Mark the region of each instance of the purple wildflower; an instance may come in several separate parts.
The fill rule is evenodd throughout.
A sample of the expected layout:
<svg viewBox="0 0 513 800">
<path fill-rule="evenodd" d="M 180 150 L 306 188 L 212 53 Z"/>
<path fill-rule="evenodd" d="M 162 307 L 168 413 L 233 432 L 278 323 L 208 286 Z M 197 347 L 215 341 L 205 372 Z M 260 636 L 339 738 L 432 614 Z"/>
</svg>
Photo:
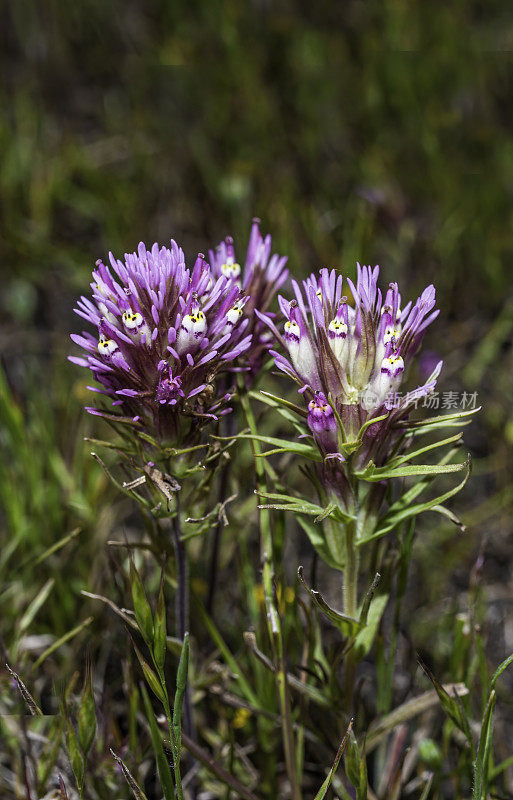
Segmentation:
<svg viewBox="0 0 513 800">
<path fill-rule="evenodd" d="M 230 395 L 218 396 L 214 380 L 219 372 L 231 370 L 236 359 L 250 347 L 251 337 L 247 322 L 238 311 L 245 301 L 237 284 L 226 277 L 214 275 L 201 254 L 191 271 L 186 266 L 182 249 L 172 239 L 170 249 L 155 244 L 150 251 L 140 242 L 137 253 L 125 254 L 124 262 L 109 254 L 111 269 L 99 259 L 93 272 L 92 299 L 81 297 L 75 311 L 98 330 L 97 337 L 85 332 L 70 338 L 85 351 L 82 357 L 69 357 L 73 362 L 90 369 L 102 388 L 88 387 L 110 399 L 113 406 L 120 406 L 124 416 L 141 425 L 153 427 L 161 438 L 177 437 L 183 418 L 190 417 L 197 423 L 201 418 L 216 418 L 229 410 L 224 406 Z M 89 408 L 89 412 L 103 415 L 103 409 Z"/>
<path fill-rule="evenodd" d="M 326 455 L 337 453 L 338 447 L 338 428 L 335 414 L 333 409 L 322 392 L 316 392 L 314 398 L 308 403 L 308 415 L 307 419 L 308 425 L 320 450 Z"/>
<path fill-rule="evenodd" d="M 285 322 L 281 332 L 270 317 L 255 312 L 271 329 L 282 348 L 282 352 L 271 351 L 277 367 L 297 382 L 308 403 L 308 425 L 321 452 L 333 456 L 337 450 L 337 441 L 356 442 L 360 428 L 373 419 L 386 414 L 386 418 L 368 426 L 357 449 L 357 464 L 363 465 L 371 459 L 378 465 L 384 463 L 400 433 L 397 423 L 405 418 L 421 397 L 433 391 L 443 362 L 438 363 L 426 383 L 401 397 L 399 391 L 405 371 L 419 347 L 427 326 L 436 318 L 434 286 L 428 286 L 414 304 L 410 302 L 403 307 L 397 284 L 391 283 L 384 297 L 377 286 L 379 267 L 372 268 L 358 265 L 356 286 L 348 279 L 354 302 L 354 308 L 342 294 L 343 277 L 334 270 L 321 269 L 318 277 L 312 274 L 300 287 L 296 281 L 292 281 L 295 300 L 278 299 Z M 335 422 L 336 414 L 344 430 Z"/>
<path fill-rule="evenodd" d="M 256 316 L 255 310 L 266 313 L 275 294 L 287 279 L 289 273 L 285 266 L 288 257 L 271 254 L 271 237 L 268 233 L 264 239 L 260 233 L 259 220 L 255 218 L 252 225 L 244 267 L 238 263 L 232 238 L 228 237 L 218 245 L 216 251 L 209 250 L 209 257 L 213 275 L 217 277 L 223 276 L 232 284 L 240 287 L 245 297 L 236 311 L 249 323 L 244 333 L 252 333 L 252 346 L 246 351 L 242 369 L 246 370 L 249 381 L 254 380 L 261 366 L 264 354 L 271 345 L 272 337 L 266 325 Z M 235 309 L 234 315 L 227 324 L 236 324 Z M 240 367 L 234 367 L 239 372 Z"/>
</svg>

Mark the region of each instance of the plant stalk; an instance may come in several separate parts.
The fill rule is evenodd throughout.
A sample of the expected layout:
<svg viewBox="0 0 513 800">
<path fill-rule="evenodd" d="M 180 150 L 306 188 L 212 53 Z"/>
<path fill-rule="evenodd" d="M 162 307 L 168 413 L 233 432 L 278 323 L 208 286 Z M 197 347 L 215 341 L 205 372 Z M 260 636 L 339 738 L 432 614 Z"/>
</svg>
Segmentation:
<svg viewBox="0 0 513 800">
<path fill-rule="evenodd" d="M 267 616 L 268 629 L 275 662 L 275 676 L 281 719 L 286 767 L 291 790 L 291 800 L 301 800 L 301 788 L 297 779 L 296 768 L 295 747 L 288 686 L 286 661 L 283 644 L 283 638 L 280 617 L 274 602 L 273 579 L 274 572 L 272 535 L 269 510 L 262 509 L 259 516 L 260 528 L 260 544 L 263 575 L 263 585 Z M 265 471 L 262 460 L 259 456 L 261 452 L 260 444 L 256 439 L 252 439 L 252 443 L 258 491 L 266 491 Z M 240 399 L 248 427 L 253 435 L 257 435 L 256 423 L 245 387 L 239 381 Z"/>
<path fill-rule="evenodd" d="M 181 536 L 180 509 L 179 493 L 176 492 L 176 513 L 172 521 L 172 527 L 177 567 L 177 591 L 176 602 L 177 634 L 179 639 L 183 642 L 189 626 L 189 573 L 186 548 Z M 184 700 L 184 730 L 190 738 L 194 738 L 194 727 L 189 683 L 187 683 Z"/>
<path fill-rule="evenodd" d="M 354 619 L 358 619 L 358 587 L 359 553 L 356 542 L 356 522 L 350 522 L 345 525 L 344 537 L 345 553 L 343 573 L 343 593 L 344 613 Z M 354 697 L 354 686 L 356 667 L 356 657 L 354 644 L 345 656 L 345 691 L 347 711 L 351 713 Z"/>
</svg>

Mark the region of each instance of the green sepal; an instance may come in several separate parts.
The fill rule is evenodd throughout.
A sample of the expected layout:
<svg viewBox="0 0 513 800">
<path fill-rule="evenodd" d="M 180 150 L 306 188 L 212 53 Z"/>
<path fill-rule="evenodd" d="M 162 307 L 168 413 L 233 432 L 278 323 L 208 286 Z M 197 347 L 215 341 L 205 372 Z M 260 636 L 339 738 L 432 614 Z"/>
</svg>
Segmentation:
<svg viewBox="0 0 513 800">
<path fill-rule="evenodd" d="M 154 672 L 142 655 L 134 642 L 132 642 L 146 681 L 153 692 L 164 706 L 166 702 L 166 697 L 162 686 Z"/>
<path fill-rule="evenodd" d="M 78 719 L 78 739 L 84 758 L 86 758 L 92 746 L 97 730 L 97 722 L 95 710 L 95 704 L 92 683 L 92 673 L 90 667 L 88 667 L 82 695 L 79 708 Z"/>
<path fill-rule="evenodd" d="M 81 753 L 77 736 L 74 728 L 68 716 L 66 714 L 66 742 L 69 760 L 78 788 L 80 797 L 81 797 L 84 783 L 85 771 L 85 766 L 84 759 Z"/>
<path fill-rule="evenodd" d="M 154 629 L 152 612 L 149 604 L 146 595 L 143 585 L 132 558 L 130 558 L 130 575 L 131 591 L 135 614 L 140 633 L 148 646 L 152 646 L 154 635 Z"/>
<path fill-rule="evenodd" d="M 355 736 L 351 730 L 345 752 L 345 758 L 346 772 L 349 779 L 356 791 L 356 800 L 367 800 L 368 793 L 367 788 L 367 778 L 366 759 L 365 752 L 360 750 Z"/>
</svg>

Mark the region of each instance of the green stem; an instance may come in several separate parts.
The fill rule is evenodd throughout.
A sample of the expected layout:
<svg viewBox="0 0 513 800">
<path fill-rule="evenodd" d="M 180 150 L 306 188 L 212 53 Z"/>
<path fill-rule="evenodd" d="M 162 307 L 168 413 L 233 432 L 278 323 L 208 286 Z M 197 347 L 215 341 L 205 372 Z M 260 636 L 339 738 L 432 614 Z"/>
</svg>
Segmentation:
<svg viewBox="0 0 513 800">
<path fill-rule="evenodd" d="M 178 750 L 173 727 L 172 715 L 164 676 L 161 670 L 159 670 L 159 675 L 165 699 L 164 706 L 167 721 L 172 745 L 173 764 L 173 768 L 175 779 L 175 787 L 177 800 L 183 800 L 183 793 L 180 768 L 180 756 Z"/>
<path fill-rule="evenodd" d="M 355 619 L 358 617 L 358 599 L 357 595 L 358 589 L 359 553 L 356 543 L 356 522 L 350 522 L 345 525 L 345 553 L 343 573 L 343 589 L 344 613 Z M 352 709 L 353 703 L 356 666 L 356 655 L 354 645 L 345 656 L 345 686 L 346 708 L 349 713 Z"/>
<path fill-rule="evenodd" d="M 261 557 L 263 572 L 263 585 L 267 616 L 268 629 L 275 661 L 275 678 L 280 710 L 286 767 L 291 789 L 292 800 L 301 800 L 301 789 L 296 776 L 294 739 L 287 676 L 286 660 L 284 651 L 281 621 L 274 602 L 273 581 L 273 554 L 272 535 L 269 510 L 262 509 L 259 516 Z M 260 455 L 261 451 L 260 444 L 256 439 L 252 439 L 252 445 L 258 491 L 266 491 L 265 469 Z M 258 433 L 255 420 L 249 399 L 242 380 L 239 384 L 240 401 L 250 431 L 255 437 Z"/>
<path fill-rule="evenodd" d="M 352 522 L 345 525 L 345 554 L 343 575 L 344 579 L 343 591 L 344 595 L 344 613 L 356 619 L 358 606 L 357 592 L 359 561 L 359 554 L 356 542 L 356 523 Z"/>
<path fill-rule="evenodd" d="M 179 492 L 176 492 L 176 513 L 172 520 L 172 529 L 176 555 L 177 571 L 177 596 L 176 600 L 177 618 L 177 635 L 182 643 L 189 628 L 189 571 L 186 548 L 181 536 L 180 505 L 180 499 Z M 194 738 L 194 725 L 192 705 L 189 685 L 187 684 L 185 693 L 184 708 L 184 729 L 189 737 Z"/>
</svg>

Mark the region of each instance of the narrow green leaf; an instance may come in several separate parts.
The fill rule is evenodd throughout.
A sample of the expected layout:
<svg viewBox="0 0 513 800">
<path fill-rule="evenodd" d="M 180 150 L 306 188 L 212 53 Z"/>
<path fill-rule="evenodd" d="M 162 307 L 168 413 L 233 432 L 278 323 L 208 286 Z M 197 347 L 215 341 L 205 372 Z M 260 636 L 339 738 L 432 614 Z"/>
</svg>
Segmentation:
<svg viewBox="0 0 513 800">
<path fill-rule="evenodd" d="M 339 509 L 338 503 L 332 502 L 315 518 L 314 522 L 317 523 L 321 522 L 328 517 L 332 515 L 332 512 Z"/>
<path fill-rule="evenodd" d="M 359 621 L 342 613 L 337 611 L 330 607 L 319 592 L 310 588 L 304 579 L 303 566 L 298 566 L 298 577 L 301 583 L 316 606 L 334 625 L 342 631 L 345 636 L 352 636 L 360 629 L 360 625 Z"/>
<path fill-rule="evenodd" d="M 19 633 L 23 634 L 29 627 L 40 608 L 42 607 L 52 590 L 55 583 L 54 579 L 50 578 L 43 586 L 29 605 L 19 622 Z"/>
<path fill-rule="evenodd" d="M 488 795 L 488 769 L 490 750 L 492 742 L 493 726 L 493 717 L 496 699 L 496 694 L 494 689 L 492 689 L 489 696 L 482 722 L 477 754 L 474 767 L 474 775 L 473 800 L 485 800 Z"/>
<path fill-rule="evenodd" d="M 322 506 L 308 501 L 301 498 L 288 495 L 257 491 L 256 493 L 261 497 L 265 499 L 279 501 L 275 503 L 257 506 L 260 508 L 269 508 L 285 510 L 298 514 L 306 514 L 312 516 L 316 516 L 315 523 L 320 522 L 330 516 L 344 522 L 353 521 L 355 516 L 347 513 L 341 509 L 338 503 L 334 502 L 323 508 Z"/>
<path fill-rule="evenodd" d="M 510 666 L 513 662 L 513 653 L 503 661 L 499 666 L 495 672 L 491 680 L 490 685 L 490 693 L 495 687 L 495 685 L 498 679 L 502 674 L 508 666 Z"/>
<path fill-rule="evenodd" d="M 473 800 L 482 800 L 487 797 L 489 775 L 488 777 L 489 756 L 492 743 L 493 727 L 493 717 L 496 699 L 495 685 L 498 679 L 503 673 L 513 662 L 513 653 L 501 663 L 495 672 L 490 682 L 488 698 L 486 706 L 483 714 L 480 737 L 477 754 L 474 766 L 474 777 Z M 497 774 L 497 768 L 494 772 Z"/>
<path fill-rule="evenodd" d="M 470 746 L 472 751 L 474 751 L 474 744 L 468 720 L 458 695 L 456 689 L 453 690 L 455 696 L 451 696 L 440 683 L 426 665 L 419 661 L 420 666 L 432 682 L 437 693 L 443 708 L 449 718 L 453 721 L 457 728 L 463 732 Z"/>
<path fill-rule="evenodd" d="M 460 471 L 468 467 L 469 462 L 468 460 L 462 463 L 446 465 L 408 465 L 395 468 L 381 467 L 376 467 L 372 463 L 363 471 L 355 473 L 356 477 L 360 478 L 369 482 L 378 482 L 385 479 L 430 475 L 448 474 Z"/>
<path fill-rule="evenodd" d="M 141 689 L 147 717 L 150 728 L 150 732 L 161 786 L 165 800 L 175 800 L 174 787 L 169 763 L 164 752 L 162 739 L 148 695 L 145 687 L 141 684 Z"/>
<path fill-rule="evenodd" d="M 435 426 L 442 422 L 443 423 L 453 421 L 457 422 L 458 421 L 470 417 L 482 409 L 479 406 L 478 408 L 451 414 L 439 415 L 434 417 L 413 421 L 408 421 L 404 423 L 399 423 L 400 427 L 403 427 L 408 430 L 412 430 L 421 427 L 428 427 Z"/>
<path fill-rule="evenodd" d="M 398 456 L 390 460 L 386 466 L 394 469 L 400 465 L 409 461 L 432 450 L 460 441 L 462 437 L 462 433 L 459 433 L 451 437 L 431 443 L 414 451 L 408 452 L 401 456 Z"/>
<path fill-rule="evenodd" d="M 313 800 L 324 800 L 327 792 L 331 784 L 339 764 L 341 758 L 347 743 L 348 738 L 352 729 L 353 720 L 351 720 L 340 745 L 334 762 L 327 777 Z"/>
<path fill-rule="evenodd" d="M 389 595 L 386 593 L 375 595 L 371 600 L 365 624 L 362 625 L 356 637 L 354 648 L 358 662 L 363 659 L 371 649 L 378 631 L 380 621 L 385 610 Z"/>
<path fill-rule="evenodd" d="M 467 465 L 467 472 L 463 480 L 456 486 L 439 496 L 429 501 L 422 503 L 412 504 L 411 500 L 414 495 L 413 491 L 409 490 L 397 501 L 392 505 L 381 521 L 378 528 L 369 536 L 358 541 L 359 546 L 384 535 L 395 528 L 401 523 L 406 520 L 417 516 L 421 513 L 431 510 L 436 506 L 440 505 L 463 489 L 469 479 L 471 472 L 471 462 L 469 461 Z M 426 486 L 416 486 L 411 488 L 416 490 L 418 495 Z"/>
<path fill-rule="evenodd" d="M 315 524 L 308 518 L 299 515 L 296 517 L 300 526 L 306 533 L 312 545 L 321 558 L 330 566 L 336 569 L 340 570 L 342 566 L 334 557 L 329 548 L 322 527 Z"/>
<path fill-rule="evenodd" d="M 466 532 L 466 527 L 461 521 L 456 514 L 449 509 L 442 505 L 438 504 L 432 506 L 429 510 L 440 514 L 448 519 L 456 525 L 457 525 L 462 532 Z"/>
<path fill-rule="evenodd" d="M 362 601 L 360 614 L 359 621 L 361 625 L 366 625 L 368 616 L 370 607 L 375 591 L 378 586 L 382 576 L 378 573 L 376 573 L 374 578 Z"/>
<path fill-rule="evenodd" d="M 283 398 L 274 395 L 266 391 L 262 390 L 258 392 L 249 391 L 249 396 L 274 408 L 280 406 L 289 409 L 301 417 L 306 419 L 307 415 L 307 411 L 299 406 Z"/>
<path fill-rule="evenodd" d="M 178 757 L 180 759 L 181 749 L 181 726 L 182 708 L 186 690 L 188 674 L 189 652 L 189 635 L 187 631 L 185 635 L 177 673 L 176 690 L 174 701 L 173 716 L 172 722 Z"/>
<path fill-rule="evenodd" d="M 165 661 L 167 641 L 166 612 L 164 590 L 164 571 L 162 571 L 159 593 L 156 610 L 154 624 L 153 651 L 154 660 L 158 670 L 163 672 Z"/>
<path fill-rule="evenodd" d="M 114 751 L 110 747 L 110 752 L 115 761 L 119 765 L 124 776 L 133 793 L 136 800 L 148 800 L 147 797 L 141 788 L 137 783 L 128 769 L 126 765 L 119 756 L 116 755 Z"/>
<path fill-rule="evenodd" d="M 371 425 L 381 422 L 388 418 L 390 411 L 384 414 L 370 419 L 365 422 L 360 429 L 356 438 L 359 441 L 361 441 L 364 433 Z"/>
<path fill-rule="evenodd" d="M 34 565 L 37 565 L 43 562 L 61 549 L 80 534 L 82 530 L 81 528 L 77 527 L 67 535 L 58 541 L 46 550 L 39 556 L 34 560 Z"/>
<path fill-rule="evenodd" d="M 17 673 L 12 669 L 8 663 L 4 663 L 7 670 L 16 683 L 17 686 L 32 715 L 37 716 L 42 716 L 42 712 L 38 705 Z"/>
<path fill-rule="evenodd" d="M 291 441 L 273 437 L 249 434 L 238 434 L 238 436 L 232 438 L 238 438 L 254 440 L 274 446 L 274 449 L 262 454 L 263 457 L 271 454 L 282 453 L 291 453 L 300 456 L 306 457 L 316 461 L 322 461 L 322 457 L 318 450 L 313 445 L 296 441 Z"/>
<path fill-rule="evenodd" d="M 50 655 L 56 650 L 79 633 L 93 621 L 94 617 L 90 616 L 85 620 L 70 631 L 61 637 L 45 650 L 32 666 L 32 671 L 35 671 L 46 659 Z"/>
<path fill-rule="evenodd" d="M 492 769 L 490 773 L 490 780 L 495 780 L 500 774 L 513 765 L 513 755 L 511 755 Z"/>
<path fill-rule="evenodd" d="M 146 595 L 142 582 L 133 562 L 133 558 L 130 558 L 130 578 L 132 598 L 137 622 L 140 631 L 147 645 L 151 646 L 153 642 L 154 630 L 152 613 Z"/>
</svg>

